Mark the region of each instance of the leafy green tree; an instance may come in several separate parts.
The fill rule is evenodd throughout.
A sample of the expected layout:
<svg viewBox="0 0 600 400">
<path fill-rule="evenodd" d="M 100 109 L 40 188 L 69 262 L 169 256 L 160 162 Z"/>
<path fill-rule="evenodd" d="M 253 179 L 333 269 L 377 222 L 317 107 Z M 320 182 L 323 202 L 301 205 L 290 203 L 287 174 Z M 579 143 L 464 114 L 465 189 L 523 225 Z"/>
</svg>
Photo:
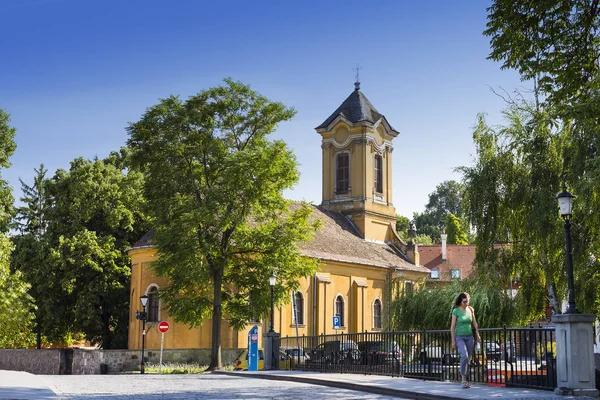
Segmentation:
<svg viewBox="0 0 600 400">
<path fill-rule="evenodd" d="M 85 160 L 81 158 L 74 160 L 69 171 L 58 170 L 53 178 L 47 180 L 44 165 L 37 169 L 32 187 L 21 181 L 24 195 L 22 201 L 24 205 L 18 209 L 17 219 L 20 233 L 12 238 L 16 248 L 12 256 L 12 269 L 18 271 L 30 285 L 29 293 L 35 299 L 37 344 L 41 348 L 42 335 L 50 342 L 67 343 L 82 332 L 85 338 L 106 348 L 123 348 L 127 346 L 128 316 L 129 259 L 124 252 L 149 229 L 144 210 L 144 201 L 141 188 L 143 179 L 141 173 L 126 170 L 127 149 L 109 154 L 106 160 Z"/>
<path fill-rule="evenodd" d="M 392 303 L 392 330 L 427 330 L 449 329 L 451 320 L 451 313 L 455 298 L 462 292 L 468 292 L 471 296 L 471 304 L 475 309 L 479 325 L 484 328 L 501 326 L 506 325 L 510 326 L 529 321 L 520 319 L 520 314 L 516 312 L 515 302 L 498 285 L 491 283 L 485 283 L 474 280 L 456 280 L 447 285 L 422 285 L 416 290 L 404 296 L 397 297 Z"/>
<path fill-rule="evenodd" d="M 563 173 L 562 155 L 564 138 L 570 132 L 567 125 L 555 131 L 547 114 L 525 104 L 508 108 L 505 114 L 509 124 L 495 130 L 488 126 L 481 115 L 474 136 L 477 152 L 476 162 L 474 166 L 462 169 L 466 188 L 466 202 L 470 220 L 477 232 L 477 257 L 478 273 L 482 278 L 500 282 L 507 288 L 511 281 L 519 277 L 521 285 L 518 297 L 523 311 L 531 319 L 539 318 L 543 313 L 548 297 L 556 313 L 560 311 L 560 299 L 564 293 L 564 283 L 561 279 L 564 256 L 564 234 L 561 221 L 557 216 L 556 187 Z"/>
<path fill-rule="evenodd" d="M 33 300 L 28 293 L 29 288 L 29 284 L 24 281 L 19 271 L 10 272 L 10 255 L 13 248 L 13 245 L 5 234 L 0 234 L 0 319 L 2 319 L 2 324 L 0 324 L 0 348 L 26 347 L 34 343 L 34 337 L 32 329 L 33 318 L 34 314 L 30 311 L 34 308 Z"/>
<path fill-rule="evenodd" d="M 410 226 L 411 222 L 409 218 L 404 216 L 398 215 L 396 217 L 396 230 L 399 236 L 405 241 L 408 237 L 408 233 Z"/>
<path fill-rule="evenodd" d="M 469 243 L 468 240 L 467 235 L 462 231 L 461 222 L 454 214 L 448 213 L 446 217 L 446 224 L 447 243 L 452 244 L 465 245 Z"/>
<path fill-rule="evenodd" d="M 436 187 L 435 191 L 429 194 L 429 200 L 423 213 L 415 213 L 413 217 L 417 228 L 418 232 L 430 236 L 436 242 L 441 241 L 441 231 L 446 223 L 446 217 L 449 213 L 453 214 L 459 218 L 461 218 L 463 214 L 462 204 L 463 188 L 461 184 L 451 180 L 442 182 Z M 463 230 L 468 232 L 468 228 Z"/>
<path fill-rule="evenodd" d="M 414 239 L 414 243 L 419 244 L 425 245 L 429 245 L 433 244 L 433 241 L 430 236 L 423 234 L 417 234 Z"/>
<path fill-rule="evenodd" d="M 319 223 L 311 220 L 311 209 L 305 204 L 294 204 L 291 208 L 281 192 L 296 183 L 299 177 L 295 157 L 282 141 L 269 141 L 269 136 L 278 124 L 294 117 L 295 111 L 260 95 L 241 83 L 226 78 L 225 85 L 205 90 L 184 102 L 172 96 L 149 108 L 139 121 L 129 126 L 129 145 L 133 151 L 134 165 L 144 171 L 146 178 L 145 191 L 156 231 L 154 241 L 160 256 L 152 265 L 157 274 L 169 278 L 169 284 L 161 293 L 169 313 L 178 321 L 197 327 L 207 318 L 212 318 L 211 370 L 221 367 L 221 329 L 223 316 L 227 317 L 231 326 L 241 329 L 251 318 L 268 313 L 270 302 L 268 284 L 268 276 L 275 272 L 278 278 L 275 290 L 277 302 L 288 299 L 290 289 L 297 287 L 299 278 L 313 273 L 316 269 L 316 263 L 299 255 L 298 243 L 309 240 Z"/>
<path fill-rule="evenodd" d="M 572 99 L 595 89 L 589 84 L 598 78 L 600 49 L 598 34 L 600 27 L 600 6 L 597 0 L 559 0 L 545 1 L 495 0 L 488 9 L 488 23 L 484 34 L 489 36 L 492 50 L 489 59 L 502 62 L 502 69 L 512 68 L 519 72 L 523 80 L 533 81 L 536 100 L 540 101 L 538 94 L 548 95 L 551 102 L 567 105 Z"/>
<path fill-rule="evenodd" d="M 13 269 L 21 272 L 25 280 L 31 285 L 29 292 L 36 304 L 35 315 L 36 345 L 39 350 L 42 344 L 43 317 L 47 315 L 46 304 L 49 294 L 45 289 L 45 283 L 52 278 L 49 274 L 48 257 L 48 243 L 44 236 L 47 228 L 47 213 L 50 201 L 45 190 L 46 175 L 47 171 L 42 163 L 39 169 L 34 169 L 36 173 L 32 187 L 20 180 L 23 195 L 20 199 L 23 205 L 17 209 L 16 221 L 20 233 L 12 238 L 15 248 L 12 254 L 11 265 Z"/>
<path fill-rule="evenodd" d="M 64 340 L 64 331 L 68 337 L 83 332 L 86 339 L 105 348 L 123 348 L 127 346 L 130 261 L 124 251 L 136 242 L 149 228 L 144 211 L 144 200 L 142 192 L 143 176 L 138 172 L 124 169 L 127 152 L 124 148 L 120 153 L 114 152 L 105 160 L 87 160 L 80 158 L 74 160 L 69 171 L 59 170 L 44 186 L 51 205 L 46 212 L 47 229 L 40 243 L 43 251 L 36 251 L 31 242 L 25 243 L 19 261 L 20 267 L 44 265 L 43 276 L 47 278 L 36 290 L 45 308 L 43 326 L 44 333 L 51 340 Z"/>
<path fill-rule="evenodd" d="M 31 311 L 35 307 L 28 293 L 29 286 L 22 278 L 20 272 L 10 270 L 10 258 L 13 246 L 7 235 L 8 228 L 14 213 L 12 192 L 7 182 L 0 177 L 0 319 L 2 323 L 0 327 L 0 347 L 23 347 L 33 343 L 33 337 L 31 326 L 33 315 Z M 16 149 L 14 138 L 17 130 L 9 125 L 10 119 L 9 115 L 0 109 L 0 167 L 7 169 L 10 165 L 9 159 Z"/>
<path fill-rule="evenodd" d="M 600 127 L 598 121 L 600 106 L 600 82 L 598 58 L 600 51 L 598 32 L 600 25 L 600 6 L 597 1 L 581 0 L 566 0 L 531 2 L 526 3 L 516 0 L 496 0 L 488 10 L 488 26 L 484 33 L 490 37 L 492 50 L 489 58 L 503 63 L 501 67 L 515 69 L 520 73 L 523 80 L 532 82 L 536 110 L 545 112 L 551 119 L 553 129 L 562 131 L 561 127 L 569 127 L 561 137 L 564 149 L 561 155 L 563 171 L 553 191 L 558 192 L 562 183 L 566 184 L 570 191 L 577 195 L 572 224 L 577 301 L 579 308 L 592 313 L 600 312 L 600 298 L 596 289 L 600 283 L 598 271 L 600 255 L 600 214 L 597 200 L 600 189 Z M 557 296 L 550 294 L 551 302 Z"/>
<path fill-rule="evenodd" d="M 10 116 L 1 109 L 0 110 L 0 168 L 7 168 L 11 166 L 9 159 L 13 154 L 16 149 L 16 144 L 14 140 L 16 129 L 9 125 L 10 120 Z M 7 232 L 15 211 L 13 205 L 14 199 L 11 188 L 6 180 L 0 178 L 0 232 Z"/>
</svg>

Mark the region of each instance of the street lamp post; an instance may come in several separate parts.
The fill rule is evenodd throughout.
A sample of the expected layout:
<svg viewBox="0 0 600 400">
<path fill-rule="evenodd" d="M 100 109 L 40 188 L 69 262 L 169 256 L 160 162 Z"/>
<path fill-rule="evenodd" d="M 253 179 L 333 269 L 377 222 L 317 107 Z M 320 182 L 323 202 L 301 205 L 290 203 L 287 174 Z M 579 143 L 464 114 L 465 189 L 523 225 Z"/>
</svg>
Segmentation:
<svg viewBox="0 0 600 400">
<path fill-rule="evenodd" d="M 145 363 L 144 354 L 145 338 L 146 332 L 145 327 L 147 318 L 146 307 L 148 300 L 148 296 L 144 295 L 140 297 L 140 300 L 143 308 L 143 312 L 136 311 L 136 319 L 141 320 L 143 325 L 142 326 L 142 342 L 140 370 L 141 374 L 145 374 Z"/>
<path fill-rule="evenodd" d="M 271 290 L 271 315 L 270 328 L 269 332 L 274 332 L 274 287 L 276 283 L 276 277 L 274 273 L 272 273 L 269 277 L 269 282 Z"/>
<path fill-rule="evenodd" d="M 566 248 L 567 276 L 568 274 L 568 306 L 565 314 L 573 314 L 580 313 L 575 304 L 574 285 L 573 268 L 572 253 L 570 223 L 572 212 L 572 204 L 575 196 L 566 191 L 566 186 L 563 185 L 563 191 L 556 196 L 557 201 L 558 199 L 561 215 L 565 222 Z"/>
</svg>

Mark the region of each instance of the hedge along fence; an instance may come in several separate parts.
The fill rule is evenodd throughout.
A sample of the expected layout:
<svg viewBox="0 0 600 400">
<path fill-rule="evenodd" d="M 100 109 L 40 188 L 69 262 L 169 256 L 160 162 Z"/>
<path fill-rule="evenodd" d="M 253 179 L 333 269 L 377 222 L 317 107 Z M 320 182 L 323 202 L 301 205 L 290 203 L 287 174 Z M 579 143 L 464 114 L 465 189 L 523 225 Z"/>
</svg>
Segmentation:
<svg viewBox="0 0 600 400">
<path fill-rule="evenodd" d="M 0 349 L 0 369 L 30 372 L 36 374 L 54 375 L 59 374 L 88 374 L 115 373 L 138 370 L 141 359 L 141 350 L 104 350 L 68 349 Z M 182 363 L 196 363 L 202 365 L 208 365 L 210 360 L 210 349 L 165 349 L 163 353 L 163 363 L 169 362 Z M 222 359 L 224 365 L 232 365 L 244 349 L 222 349 Z M 145 362 L 159 363 L 160 349 L 146 349 L 145 354 Z"/>
</svg>

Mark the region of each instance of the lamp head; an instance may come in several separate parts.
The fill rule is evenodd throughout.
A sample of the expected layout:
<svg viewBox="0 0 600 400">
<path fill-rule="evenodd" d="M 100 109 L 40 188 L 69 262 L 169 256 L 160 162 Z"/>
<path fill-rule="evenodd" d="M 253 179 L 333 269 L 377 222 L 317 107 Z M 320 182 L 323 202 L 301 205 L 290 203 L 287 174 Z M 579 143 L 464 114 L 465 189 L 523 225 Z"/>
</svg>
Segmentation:
<svg viewBox="0 0 600 400">
<path fill-rule="evenodd" d="M 276 282 L 276 277 L 274 273 L 272 273 L 269 277 L 269 282 L 270 286 L 275 286 Z"/>
<path fill-rule="evenodd" d="M 556 196 L 556 198 L 558 201 L 560 209 L 560 213 L 563 218 L 567 219 L 571 217 L 572 211 L 572 207 L 573 199 L 576 197 L 566 190 L 566 186 L 563 185 L 563 191 Z"/>
<path fill-rule="evenodd" d="M 141 301 L 143 307 L 146 307 L 148 300 L 148 296 L 144 295 L 140 297 L 140 301 Z"/>
</svg>

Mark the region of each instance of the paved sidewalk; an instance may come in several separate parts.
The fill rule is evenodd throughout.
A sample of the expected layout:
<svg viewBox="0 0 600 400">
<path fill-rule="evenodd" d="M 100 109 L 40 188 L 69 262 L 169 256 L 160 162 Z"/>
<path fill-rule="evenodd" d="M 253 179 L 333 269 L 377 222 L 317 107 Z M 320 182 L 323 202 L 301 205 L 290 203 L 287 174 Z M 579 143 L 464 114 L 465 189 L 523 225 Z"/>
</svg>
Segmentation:
<svg viewBox="0 0 600 400">
<path fill-rule="evenodd" d="M 0 399 L 27 399 L 44 400 L 57 399 L 57 398 L 53 390 L 48 386 L 43 378 L 23 371 L 12 371 L 2 370 L 0 373 Z"/>
<path fill-rule="evenodd" d="M 276 380 L 299 382 L 360 391 L 411 399 L 428 400 L 455 399 L 509 399 L 538 400 L 563 399 L 592 400 L 592 397 L 578 396 L 561 396 L 548 391 L 519 388 L 495 387 L 480 385 L 474 385 L 469 389 L 464 389 L 457 383 L 427 381 L 415 379 L 369 375 L 329 373 L 317 373 L 298 371 L 260 371 L 256 372 L 240 371 L 216 371 L 212 373 Z"/>
</svg>

